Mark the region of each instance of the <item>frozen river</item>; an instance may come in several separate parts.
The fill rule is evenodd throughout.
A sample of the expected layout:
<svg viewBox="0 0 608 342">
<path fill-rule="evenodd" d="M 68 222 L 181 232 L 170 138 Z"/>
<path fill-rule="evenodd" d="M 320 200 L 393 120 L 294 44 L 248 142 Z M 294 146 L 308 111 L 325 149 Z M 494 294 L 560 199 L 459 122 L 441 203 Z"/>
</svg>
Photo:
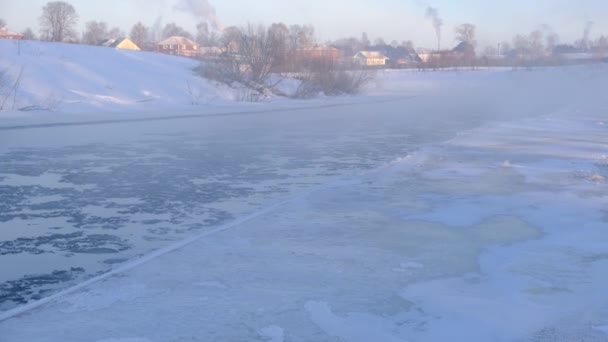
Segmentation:
<svg viewBox="0 0 608 342">
<path fill-rule="evenodd" d="M 422 144 L 446 140 L 460 130 L 473 127 L 481 121 L 482 113 L 471 110 L 471 118 L 461 122 L 445 117 L 427 115 L 416 99 L 405 96 L 384 101 L 305 110 L 160 121 L 3 130 L 0 179 L 0 257 L 3 261 L 0 276 L 0 307 L 5 309 L 43 296 L 53 291 L 177 240 L 223 224 L 316 185 L 323 184 L 336 177 L 368 170 L 409 154 Z"/>
<path fill-rule="evenodd" d="M 53 290 L 106 270 L 119 263 L 185 237 L 222 224 L 271 204 L 294 193 L 325 182 L 338 176 L 371 169 L 397 158 L 406 156 L 421 144 L 446 139 L 468 125 L 475 125 L 477 120 L 461 124 L 411 111 L 415 100 L 404 98 L 382 103 L 361 104 L 294 112 L 287 110 L 278 112 L 164 121 L 3 130 L 0 179 L 0 257 L 3 261 L 0 276 L 0 307 L 5 309 L 43 296 Z"/>
<path fill-rule="evenodd" d="M 552 336 L 585 336 L 602 342 L 608 298 L 598 292 L 604 282 L 608 249 L 592 242 L 606 237 L 605 192 L 607 132 L 601 121 L 607 107 L 591 92 L 573 99 L 574 85 L 548 83 L 554 73 L 482 72 L 473 79 L 429 76 L 429 89 L 402 91 L 335 104 L 265 112 L 253 106 L 256 113 L 100 124 L 0 129 L 0 309 L 8 310 L 53 293 L 183 239 L 201 234 L 262 211 L 250 221 L 210 236 L 135 269 L 128 275 L 112 278 L 38 311 L 37 315 L 0 322 L 0 336 L 9 336 L 9 341 L 73 341 L 94 331 L 93 341 L 185 341 L 189 340 L 344 341 L 471 340 L 512 340 L 526 336 L 544 341 Z M 81 322 L 52 335 L 43 323 L 55 314 Z M 572 330 L 562 331 L 555 326 L 587 308 L 588 317 L 577 318 Z M 560 299 L 573 308 L 562 315 L 549 303 Z M 180 320 L 173 330 L 157 323 Z M 136 319 L 148 311 L 157 315 L 146 320 Z M 584 77 L 560 74 L 558 79 Z M 504 309 L 500 316 L 486 314 Z M 573 234 L 575 224 L 582 235 Z"/>
</svg>

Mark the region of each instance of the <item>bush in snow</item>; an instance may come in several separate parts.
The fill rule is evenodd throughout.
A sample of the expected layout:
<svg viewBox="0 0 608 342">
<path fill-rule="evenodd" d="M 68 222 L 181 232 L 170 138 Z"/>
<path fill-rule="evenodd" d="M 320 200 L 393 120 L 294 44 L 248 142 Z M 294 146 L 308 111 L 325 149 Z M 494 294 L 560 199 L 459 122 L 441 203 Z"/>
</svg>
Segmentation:
<svg viewBox="0 0 608 342">
<path fill-rule="evenodd" d="M 349 70 L 341 66 L 334 59 L 329 58 L 325 59 L 319 59 L 309 64 L 308 70 L 298 76 L 302 83 L 291 97 L 298 98 L 308 98 L 316 96 L 318 94 L 323 94 L 327 96 L 335 96 L 345 94 L 356 94 L 361 92 L 367 84 L 375 78 L 375 72 L 370 70 L 365 70 L 361 69 Z"/>
<path fill-rule="evenodd" d="M 9 68 L 4 69 L 0 71 L 0 110 L 15 109 L 17 102 L 17 95 L 19 91 L 20 86 L 24 67 L 20 67 L 19 71 L 14 80 L 13 79 Z"/>
</svg>

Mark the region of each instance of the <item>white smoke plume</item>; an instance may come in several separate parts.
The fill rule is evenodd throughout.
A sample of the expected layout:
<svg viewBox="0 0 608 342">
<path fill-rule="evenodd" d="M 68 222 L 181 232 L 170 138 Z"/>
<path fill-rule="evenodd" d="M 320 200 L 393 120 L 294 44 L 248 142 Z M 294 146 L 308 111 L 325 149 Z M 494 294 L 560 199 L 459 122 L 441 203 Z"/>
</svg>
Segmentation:
<svg viewBox="0 0 608 342">
<path fill-rule="evenodd" d="M 163 22 L 163 18 L 164 17 L 161 16 L 157 17 L 152 26 L 151 26 L 149 31 L 150 39 L 157 42 L 161 40 L 163 37 L 162 38 Z"/>
<path fill-rule="evenodd" d="M 208 23 L 210 28 L 217 31 L 221 31 L 223 28 L 223 26 L 217 15 L 214 7 L 206 0 L 179 0 L 174 7 L 174 9 L 182 12 L 189 13 L 197 19 Z"/>
<path fill-rule="evenodd" d="M 588 21 L 585 26 L 583 36 L 583 40 L 584 42 L 588 42 L 590 39 L 590 35 L 594 25 L 594 22 L 592 21 Z"/>
<path fill-rule="evenodd" d="M 438 44 L 438 50 L 442 49 L 441 48 L 441 30 L 443 25 L 443 21 L 439 15 L 439 11 L 435 8 L 430 6 L 428 6 L 426 10 L 426 17 L 430 20 L 431 20 L 437 38 Z"/>
</svg>

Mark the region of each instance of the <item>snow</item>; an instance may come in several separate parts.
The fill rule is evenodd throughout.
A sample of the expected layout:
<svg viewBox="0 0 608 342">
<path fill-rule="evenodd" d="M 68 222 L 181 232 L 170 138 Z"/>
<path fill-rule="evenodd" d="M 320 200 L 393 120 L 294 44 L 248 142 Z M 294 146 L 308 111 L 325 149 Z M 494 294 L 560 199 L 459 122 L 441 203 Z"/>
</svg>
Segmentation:
<svg viewBox="0 0 608 342">
<path fill-rule="evenodd" d="M 601 331 L 607 334 L 608 336 L 608 325 L 604 326 L 599 326 L 593 328 L 600 331 Z"/>
<path fill-rule="evenodd" d="M 606 85 L 607 67 L 587 66 L 526 71 L 499 70 L 442 72 L 386 72 L 379 76 L 378 87 L 365 96 L 290 108 L 284 103 L 251 104 L 238 110 L 262 110 L 255 114 L 96 126 L 6 130 L 1 153 L 38 149 L 61 161 L 30 175 L 19 175 L 19 169 L 2 170 L 0 184 L 26 190 L 46 183 L 45 192 L 26 195 L 22 202 L 47 204 L 71 198 L 74 186 L 97 184 L 95 197 L 83 191 L 78 214 L 113 218 L 125 209 L 136 208 L 129 226 L 157 217 L 164 222 L 190 202 L 183 197 L 149 208 L 141 207 L 155 202 L 145 191 L 170 197 L 174 188 L 183 193 L 194 186 L 212 194 L 228 184 L 246 192 L 220 198 L 207 205 L 232 213 L 232 219 L 176 237 L 186 239 L 161 242 L 151 251 L 141 246 L 129 260 L 62 292 L 0 314 L 0 336 L 8 341 L 219 341 L 537 341 L 608 340 L 608 277 L 607 182 L 608 132 L 605 125 L 608 103 L 602 93 Z M 102 169 L 101 175 L 79 182 L 63 170 L 75 166 L 59 152 L 83 156 L 83 170 Z M 203 200 L 194 196 L 194 208 L 172 225 L 180 229 L 202 217 Z M 1 223 L 9 240 L 23 235 L 10 229 L 44 221 L 34 219 Z M 118 230 L 116 234 L 136 244 L 139 230 Z M 131 179 L 116 170 L 135 168 L 147 170 Z M 98 181 L 107 177 L 120 182 L 126 193 Z M 28 171 L 27 156 L 16 154 L 11 161 Z M 54 252 L 49 262 L 72 264 Z M 6 260 L 13 264 L 21 260 L 18 255 Z M 57 225 L 70 223 L 60 216 Z"/>
<path fill-rule="evenodd" d="M 0 185 L 23 186 L 39 186 L 52 189 L 76 189 L 80 191 L 90 190 L 90 187 L 82 187 L 62 181 L 62 177 L 60 174 L 46 173 L 39 176 L 26 176 L 10 174 L 4 174 L 0 173 Z"/>
<path fill-rule="evenodd" d="M 270 326 L 264 328 L 260 330 L 260 335 L 265 338 L 266 338 L 268 342 L 284 342 L 284 331 L 281 327 L 275 326 Z"/>
<path fill-rule="evenodd" d="M 203 80 L 195 75 L 193 69 L 199 65 L 196 60 L 148 52 L 123 50 L 101 47 L 27 41 L 0 40 L 0 69 L 9 68 L 11 77 L 15 79 L 22 67 L 23 71 L 19 92 L 19 101 L 15 107 L 39 106 L 65 113 L 80 113 L 128 111 L 156 111 L 172 108 L 185 108 L 194 101 L 199 103 L 218 102 L 226 102 L 233 96 L 232 92 Z M 189 87 L 197 94 L 189 94 Z"/>
<path fill-rule="evenodd" d="M 111 339 L 107 339 L 96 341 L 99 342 L 151 342 L 151 340 L 144 338 L 113 338 Z"/>
<path fill-rule="evenodd" d="M 308 302 L 305 306 L 310 315 L 312 321 L 324 331 L 330 335 L 346 341 L 359 342 L 373 341 L 402 342 L 406 340 L 397 337 L 390 332 L 394 329 L 393 323 L 389 320 L 374 315 L 357 313 L 352 313 L 343 318 L 333 313 L 329 305 L 323 302 Z"/>
</svg>

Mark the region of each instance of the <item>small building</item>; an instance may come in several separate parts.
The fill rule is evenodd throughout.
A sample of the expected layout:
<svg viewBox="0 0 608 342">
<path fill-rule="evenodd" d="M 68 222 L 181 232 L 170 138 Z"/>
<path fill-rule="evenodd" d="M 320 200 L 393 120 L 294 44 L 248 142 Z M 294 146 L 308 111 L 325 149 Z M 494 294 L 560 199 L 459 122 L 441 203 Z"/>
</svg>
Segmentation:
<svg viewBox="0 0 608 342">
<path fill-rule="evenodd" d="M 359 51 L 353 58 L 356 64 L 363 66 L 385 66 L 389 58 L 382 53 L 377 51 Z"/>
<path fill-rule="evenodd" d="M 19 40 L 23 39 L 24 36 L 22 34 L 11 31 L 6 28 L 0 28 L 0 39 L 14 39 Z"/>
<path fill-rule="evenodd" d="M 388 46 L 381 52 L 389 58 L 390 65 L 395 68 L 402 68 L 417 65 L 421 62 L 421 59 L 414 49 L 402 46 L 396 47 Z"/>
<path fill-rule="evenodd" d="M 442 57 L 442 53 L 438 52 L 419 52 L 418 55 L 422 63 L 428 63 L 433 60 L 439 59 Z"/>
<path fill-rule="evenodd" d="M 475 48 L 471 43 L 461 42 L 454 48 L 450 50 L 423 52 L 418 53 L 420 60 L 425 64 L 438 67 L 457 66 L 465 66 L 467 65 L 476 58 Z"/>
<path fill-rule="evenodd" d="M 200 47 L 196 43 L 189 39 L 184 37 L 178 36 L 173 36 L 162 41 L 157 44 L 156 50 L 161 53 L 173 55 L 178 55 L 188 57 L 194 57 L 199 55 Z"/>
<path fill-rule="evenodd" d="M 599 59 L 600 59 L 598 55 L 592 53 L 586 52 L 574 52 L 572 53 L 561 53 L 554 55 L 559 59 L 565 61 L 574 62 L 578 62 L 593 61 Z"/>
<path fill-rule="evenodd" d="M 209 58 L 213 58 L 222 55 L 224 52 L 224 50 L 218 47 L 201 47 L 203 46 L 199 47 L 199 55 L 202 57 Z"/>
<path fill-rule="evenodd" d="M 336 48 L 329 46 L 314 46 L 316 47 L 299 49 L 296 52 L 297 57 L 303 59 L 328 59 L 337 60 L 342 57 L 342 52 Z"/>
<path fill-rule="evenodd" d="M 343 64 L 343 52 L 331 46 L 316 46 L 314 47 L 297 49 L 292 52 L 287 54 L 286 58 L 281 59 L 279 65 L 289 70 L 296 70 L 302 67 L 317 67 L 321 65 Z"/>
<path fill-rule="evenodd" d="M 141 48 L 131 40 L 128 38 L 120 38 L 118 39 L 108 39 L 102 42 L 102 46 L 119 49 L 121 49 L 139 51 L 141 50 Z"/>
<path fill-rule="evenodd" d="M 461 42 L 451 51 L 452 55 L 456 57 L 460 57 L 464 58 L 471 59 L 476 57 L 475 46 L 468 42 Z"/>
<path fill-rule="evenodd" d="M 552 54 L 554 58 L 560 61 L 568 63 L 574 63 L 591 62 L 600 60 L 606 56 L 598 51 L 586 51 L 586 50 L 577 48 L 571 45 L 558 45 L 553 49 Z"/>
</svg>

